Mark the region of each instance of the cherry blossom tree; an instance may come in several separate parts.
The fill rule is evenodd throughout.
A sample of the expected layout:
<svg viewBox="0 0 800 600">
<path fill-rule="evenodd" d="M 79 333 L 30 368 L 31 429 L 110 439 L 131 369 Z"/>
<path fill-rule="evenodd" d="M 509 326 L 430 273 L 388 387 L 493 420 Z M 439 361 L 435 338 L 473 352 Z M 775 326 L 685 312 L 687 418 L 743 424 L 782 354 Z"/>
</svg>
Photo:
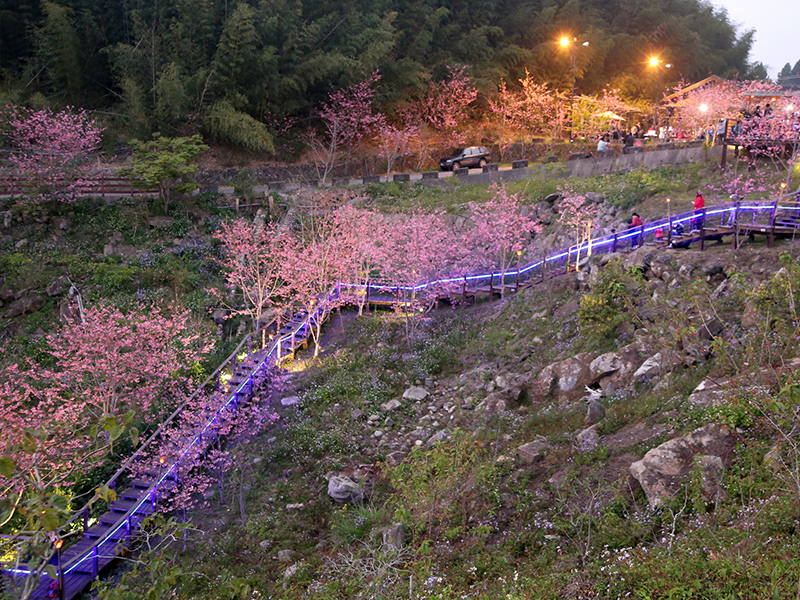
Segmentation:
<svg viewBox="0 0 800 600">
<path fill-rule="evenodd" d="M 471 249 L 469 256 L 476 266 L 498 268 L 501 274 L 501 296 L 505 295 L 505 275 L 515 260 L 519 263 L 519 259 L 526 242 L 526 234 L 541 231 L 541 224 L 537 223 L 532 224 L 528 219 L 520 214 L 521 198 L 516 194 L 508 194 L 506 187 L 495 183 L 492 187 L 494 195 L 489 201 L 482 203 L 470 203 L 475 225 L 470 232 L 470 239 L 468 243 Z"/>
<path fill-rule="evenodd" d="M 141 307 L 125 313 L 111 305 L 100 304 L 85 310 L 83 323 L 67 323 L 57 332 L 47 337 L 48 353 L 58 361 L 53 369 L 40 369 L 43 378 L 47 379 L 71 410 L 79 410 L 82 418 L 107 430 L 112 440 L 123 432 L 125 420 L 146 419 L 149 412 L 158 407 L 164 393 L 178 383 L 178 375 L 198 360 L 209 350 L 211 344 L 202 342 L 198 333 L 190 333 L 189 313 L 173 307 L 163 310 Z"/>
<path fill-rule="evenodd" d="M 342 154 L 348 155 L 356 143 L 378 126 L 382 124 L 384 119 L 383 115 L 373 110 L 374 86 L 381 77 L 377 71 L 367 79 L 330 94 L 328 101 L 321 106 L 319 113 L 323 126 L 324 134 L 320 137 L 316 132 L 310 132 L 306 139 L 314 158 L 321 181 L 325 182 L 330 173 L 338 163 Z"/>
<path fill-rule="evenodd" d="M 565 113 L 562 107 L 565 99 L 561 93 L 551 89 L 545 84 L 540 84 L 534 81 L 526 69 L 526 78 L 519 81 L 522 86 L 518 120 L 523 127 L 532 134 L 543 134 L 554 138 L 561 130 L 565 117 Z"/>
<path fill-rule="evenodd" d="M 70 501 L 68 489 L 82 473 L 101 464 L 114 449 L 114 443 L 127 433 L 135 445 L 138 440 L 137 424 L 151 420 L 164 400 L 173 400 L 168 394 L 180 392 L 180 374 L 207 350 L 195 334 L 188 333 L 188 312 L 138 309 L 124 313 L 113 306 L 99 305 L 85 310 L 84 322 L 64 324 L 59 331 L 48 336 L 46 353 L 54 359 L 54 366 L 34 365 L 4 367 L 0 386 L 0 490 L 0 524 L 11 524 L 26 531 L 29 537 L 18 550 L 18 559 L 28 554 L 27 567 L 32 572 L 22 584 L 22 597 L 28 597 L 47 569 L 47 563 L 53 555 L 59 528 L 69 515 Z M 109 489 L 97 489 L 91 501 L 112 496 Z"/>
<path fill-rule="evenodd" d="M 30 598 L 46 573 L 54 580 L 57 574 L 50 560 L 57 554 L 55 544 L 59 538 L 58 529 L 70 516 L 70 503 L 73 499 L 69 489 L 82 473 L 101 465 L 111 444 L 98 435 L 90 421 L 83 417 L 81 397 L 67 403 L 52 382 L 43 378 L 32 365 L 9 365 L 0 370 L 0 509 L 0 526 L 5 534 L 25 531 L 24 539 L 17 540 L 5 551 L 13 554 L 16 568 L 30 571 L 26 576 L 10 580 L 15 592 L 22 599 Z M 109 490 L 97 490 L 100 497 Z"/>
<path fill-rule="evenodd" d="M 418 125 L 420 129 L 420 135 L 415 148 L 420 166 L 430 160 L 431 152 L 465 144 L 465 137 L 459 126 L 467 119 L 469 106 L 477 97 L 477 92 L 465 66 L 448 66 L 448 75 L 445 79 L 432 81 L 423 95 L 405 108 L 402 117 L 406 123 Z"/>
<path fill-rule="evenodd" d="M 728 135 L 738 145 L 742 146 L 745 151 L 739 155 L 746 161 L 750 172 L 762 165 L 784 174 L 784 188 L 788 191 L 800 191 L 800 184 L 793 188 L 792 180 L 800 181 L 797 173 L 800 163 L 800 114 L 790 99 L 776 95 L 771 100 L 770 113 L 754 114 L 747 118 L 740 119 L 738 123 Z"/>
<path fill-rule="evenodd" d="M 63 202 L 71 202 L 82 195 L 82 188 L 94 167 L 91 155 L 99 150 L 103 128 L 92 119 L 85 110 L 68 108 L 60 112 L 55 112 L 50 109 L 34 110 L 13 106 L 7 108 L 8 133 L 13 150 L 8 157 L 18 178 L 23 183 L 24 195 L 33 202 L 44 200 L 55 200 Z"/>
<path fill-rule="evenodd" d="M 448 289 L 436 283 L 443 275 L 455 274 L 467 251 L 462 240 L 455 237 L 445 222 L 443 212 L 437 211 L 428 214 L 417 208 L 404 219 L 399 219 L 386 229 L 388 237 L 382 250 L 380 270 L 385 279 L 399 285 L 398 309 L 403 309 L 407 341 L 411 343 L 416 322 L 421 316 L 432 308 L 437 297 Z M 451 286 L 455 289 L 459 285 L 455 283 Z"/>
<path fill-rule="evenodd" d="M 519 114 L 520 100 L 518 95 L 509 90 L 504 80 L 500 80 L 496 94 L 493 98 L 489 98 L 489 104 L 490 110 L 487 114 L 491 123 L 496 129 L 496 143 L 500 150 L 500 156 L 502 161 L 509 146 L 513 144 L 515 139 L 522 132 L 518 118 Z"/>
<path fill-rule="evenodd" d="M 596 219 L 599 210 L 599 206 L 588 200 L 586 196 L 575 192 L 571 186 L 565 184 L 558 187 L 562 197 L 557 209 L 560 214 L 558 222 L 574 235 L 576 250 L 575 267 L 580 263 L 580 249 L 584 243 L 588 243 L 587 255 L 591 256 L 591 244 L 594 220 Z"/>
<path fill-rule="evenodd" d="M 415 125 L 407 125 L 403 127 L 396 127 L 385 122 L 378 123 L 378 131 L 374 139 L 378 143 L 379 151 L 379 155 L 386 160 L 387 166 L 387 176 L 391 173 L 392 167 L 396 160 L 401 159 L 411 153 L 414 143 L 419 139 L 419 127 Z"/>
<path fill-rule="evenodd" d="M 233 315 L 240 314 L 250 317 L 254 330 L 258 331 L 262 327 L 265 314 L 282 303 L 285 283 L 281 276 L 280 249 L 285 240 L 285 234 L 272 224 L 264 226 L 242 220 L 234 220 L 221 225 L 215 236 L 222 244 L 222 255 L 218 262 L 226 272 L 225 278 L 228 291 L 224 292 L 214 289 L 210 290 L 225 306 Z M 241 294 L 242 304 L 233 300 Z"/>
<path fill-rule="evenodd" d="M 343 281 L 355 284 L 355 288 L 342 288 L 342 300 L 357 306 L 359 315 L 362 315 L 367 302 L 367 295 L 366 291 L 379 271 L 385 256 L 385 248 L 391 233 L 391 227 L 383 219 L 382 215 L 344 205 L 333 215 L 338 233 L 342 238 L 343 254 Z"/>
<path fill-rule="evenodd" d="M 281 275 L 291 296 L 291 302 L 310 316 L 319 311 L 328 312 L 343 302 L 343 298 L 331 294 L 332 290 L 348 271 L 347 266 L 352 253 L 349 239 L 342 235 L 331 213 L 313 215 L 300 223 L 300 227 L 283 242 L 280 251 Z M 319 355 L 321 333 L 323 318 L 316 318 L 310 323 L 312 336 L 315 343 L 314 357 Z"/>
</svg>

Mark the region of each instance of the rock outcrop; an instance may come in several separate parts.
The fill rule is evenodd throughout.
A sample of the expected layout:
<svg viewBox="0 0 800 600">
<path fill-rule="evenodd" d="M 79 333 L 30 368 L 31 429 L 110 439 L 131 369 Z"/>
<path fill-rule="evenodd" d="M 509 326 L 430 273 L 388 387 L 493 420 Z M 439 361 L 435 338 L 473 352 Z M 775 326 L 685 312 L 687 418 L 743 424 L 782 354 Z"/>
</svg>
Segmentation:
<svg viewBox="0 0 800 600">
<path fill-rule="evenodd" d="M 645 493 L 651 507 L 656 507 L 677 493 L 688 480 L 690 474 L 695 465 L 695 458 L 699 457 L 697 462 L 702 478 L 703 494 L 709 498 L 708 502 L 713 502 L 720 487 L 722 468 L 735 447 L 736 438 L 732 429 L 726 425 L 718 424 L 711 424 L 700 428 L 689 434 L 670 440 L 651 450 L 640 460 L 630 465 L 630 473 L 638 481 Z"/>
</svg>

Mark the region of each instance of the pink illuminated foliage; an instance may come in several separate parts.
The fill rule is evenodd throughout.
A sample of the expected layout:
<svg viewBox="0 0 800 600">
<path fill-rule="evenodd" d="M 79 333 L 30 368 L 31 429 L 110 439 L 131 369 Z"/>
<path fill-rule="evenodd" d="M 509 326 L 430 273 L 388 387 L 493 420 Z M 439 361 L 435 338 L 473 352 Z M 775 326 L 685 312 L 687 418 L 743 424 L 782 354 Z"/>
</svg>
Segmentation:
<svg viewBox="0 0 800 600">
<path fill-rule="evenodd" d="M 28 597 L 44 573 L 44 565 L 53 553 L 52 544 L 59 528 L 70 514 L 69 487 L 85 472 L 102 464 L 119 440 L 126 434 L 135 445 L 139 441 L 135 424 L 157 418 L 163 402 L 176 401 L 185 390 L 184 366 L 193 364 L 207 349 L 188 329 L 188 313 L 174 310 L 164 311 L 139 309 L 123 313 L 115 307 L 99 305 L 85 310 L 83 322 L 66 324 L 57 332 L 47 337 L 47 352 L 54 360 L 53 366 L 31 364 L 6 366 L 0 374 L 0 465 L 0 526 L 16 519 L 29 534 L 26 551 L 43 560 L 24 581 L 23 597 Z M 101 486 L 91 498 L 73 499 L 82 502 L 110 497 L 112 493 Z"/>
<path fill-rule="evenodd" d="M 477 97 L 477 91 L 465 66 L 449 66 L 447 77 L 442 80 L 432 81 L 422 96 L 407 106 L 402 115 L 405 123 L 419 126 L 420 135 L 414 148 L 420 165 L 431 159 L 431 151 L 440 152 L 465 144 L 466 138 L 461 126 L 467 120 L 469 105 L 473 103 Z"/>
<path fill-rule="evenodd" d="M 585 195 L 576 193 L 570 185 L 566 184 L 558 187 L 562 197 L 557 209 L 560 214 L 558 222 L 570 232 L 570 237 L 575 240 L 575 245 L 579 247 L 584 243 L 591 242 L 594 222 L 599 211 L 600 206 L 587 199 Z M 580 250 L 576 258 L 576 265 L 580 258 Z"/>
<path fill-rule="evenodd" d="M 200 394 L 191 399 L 176 424 L 168 429 L 156 445 L 134 467 L 134 473 L 147 477 L 169 471 L 173 475 L 177 472 L 176 483 L 162 493 L 159 503 L 159 510 L 167 512 L 174 510 L 184 510 L 205 502 L 205 494 L 211 487 L 216 487 L 220 505 L 226 503 L 225 491 L 229 474 L 243 448 L 239 443 L 255 435 L 278 419 L 264 398 L 265 392 L 257 391 L 253 399 L 247 403 L 241 399 L 236 402 L 230 400 L 231 390 L 225 388 L 211 395 Z M 226 408 L 220 412 L 220 407 L 227 403 Z"/>
<path fill-rule="evenodd" d="M 352 255 L 350 248 L 351 241 L 343 235 L 331 213 L 314 215 L 302 221 L 300 227 L 281 244 L 280 252 L 281 276 L 286 283 L 292 304 L 310 317 L 336 308 L 343 300 L 339 297 L 329 297 L 332 288 L 348 274 L 348 263 Z M 321 329 L 324 321 L 320 318 L 313 318 L 311 324 L 311 333 L 315 343 L 314 357 L 319 356 Z"/>
<path fill-rule="evenodd" d="M 492 188 L 494 195 L 489 201 L 481 203 L 470 203 L 475 225 L 470 232 L 470 238 L 467 242 L 470 250 L 468 255 L 471 263 L 476 267 L 500 269 L 501 281 L 505 281 L 506 274 L 515 261 L 519 265 L 521 255 L 526 244 L 527 234 L 540 232 L 543 226 L 538 222 L 534 223 L 520 214 L 521 198 L 516 194 L 509 194 L 504 185 L 493 184 Z M 500 293 L 505 294 L 504 285 Z"/>
<path fill-rule="evenodd" d="M 89 175 L 96 167 L 92 163 L 92 155 L 100 149 L 102 129 L 83 109 L 69 109 L 59 112 L 46 109 L 37 111 L 13 106 L 7 108 L 8 134 L 14 150 L 9 157 L 16 173 L 25 186 L 25 197 L 34 202 L 42 200 L 55 200 L 63 202 L 72 202 L 82 194 L 81 189 Z"/>
<path fill-rule="evenodd" d="M 374 111 L 373 106 L 374 91 L 373 87 L 381 78 L 377 71 L 365 80 L 330 94 L 328 102 L 324 103 L 318 111 L 324 128 L 322 136 L 312 131 L 306 138 L 315 160 L 320 180 L 325 183 L 330 173 L 337 165 L 343 155 L 348 156 L 359 141 L 384 123 L 383 115 Z"/>
<path fill-rule="evenodd" d="M 233 315 L 241 314 L 249 317 L 256 332 L 262 327 L 264 318 L 273 309 L 279 308 L 282 302 L 285 283 L 281 277 L 281 267 L 279 253 L 285 237 L 275 226 L 270 224 L 263 226 L 241 220 L 234 220 L 222 224 L 215 236 L 222 244 L 222 255 L 218 262 L 225 271 L 227 293 L 214 289 L 210 290 Z M 240 296 L 242 301 L 236 301 Z"/>
<path fill-rule="evenodd" d="M 415 125 L 408 125 L 399 127 L 389 124 L 384 121 L 378 125 L 377 133 L 374 139 L 378 143 L 379 155 L 386 160 L 387 166 L 386 174 L 389 175 L 395 162 L 411 154 L 414 144 L 419 140 L 419 127 Z"/>
<path fill-rule="evenodd" d="M 97 305 L 86 310 L 84 323 L 67 323 L 55 334 L 48 336 L 48 353 L 58 360 L 53 370 L 39 370 L 65 400 L 65 404 L 78 409 L 82 419 L 108 427 L 110 422 L 134 413 L 141 419 L 158 407 L 164 393 L 177 390 L 181 383 L 180 373 L 206 353 L 212 344 L 201 342 L 197 333 L 190 333 L 189 313 L 172 307 L 163 311 L 141 308 L 125 313 L 111 305 Z M 114 423 L 110 431 L 114 432 L 122 423 Z"/>
<path fill-rule="evenodd" d="M 382 219 L 382 215 L 344 205 L 333 216 L 338 234 L 342 237 L 344 281 L 354 283 L 355 287 L 345 287 L 341 288 L 342 301 L 355 305 L 362 316 L 367 300 L 366 289 L 380 272 L 382 261 L 386 260 L 385 251 L 388 240 L 393 228 Z"/>
</svg>

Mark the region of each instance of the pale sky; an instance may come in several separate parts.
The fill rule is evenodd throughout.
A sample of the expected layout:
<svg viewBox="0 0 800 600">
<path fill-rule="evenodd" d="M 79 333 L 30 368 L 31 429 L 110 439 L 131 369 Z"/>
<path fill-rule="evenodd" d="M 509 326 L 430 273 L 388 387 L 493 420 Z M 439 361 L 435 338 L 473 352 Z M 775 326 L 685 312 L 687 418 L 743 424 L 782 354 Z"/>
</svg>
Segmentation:
<svg viewBox="0 0 800 600">
<path fill-rule="evenodd" d="M 800 59 L 800 42 L 798 38 L 800 27 L 800 19 L 797 8 L 797 0 L 710 0 L 713 5 L 727 9 L 730 21 L 737 27 L 739 33 L 751 29 L 755 29 L 754 41 L 750 55 L 750 62 L 762 62 L 767 68 L 770 77 L 774 80 L 778 73 L 788 61 L 792 66 Z"/>
</svg>

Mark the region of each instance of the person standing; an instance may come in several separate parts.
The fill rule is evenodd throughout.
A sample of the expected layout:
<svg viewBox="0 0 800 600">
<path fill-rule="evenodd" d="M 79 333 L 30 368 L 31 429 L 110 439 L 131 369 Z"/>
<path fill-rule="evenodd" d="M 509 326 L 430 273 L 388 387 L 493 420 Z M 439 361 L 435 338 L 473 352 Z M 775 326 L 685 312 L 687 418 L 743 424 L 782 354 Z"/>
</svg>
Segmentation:
<svg viewBox="0 0 800 600">
<path fill-rule="evenodd" d="M 633 212 L 631 220 L 628 224 L 628 229 L 640 229 L 644 224 L 642 218 L 635 212 Z M 631 237 L 631 247 L 632 249 L 637 247 L 641 233 Z"/>
<path fill-rule="evenodd" d="M 705 201 L 701 191 L 702 190 L 698 190 L 694 203 L 694 217 L 692 220 L 692 226 L 693 230 L 698 230 L 702 229 L 703 224 Z"/>
</svg>

